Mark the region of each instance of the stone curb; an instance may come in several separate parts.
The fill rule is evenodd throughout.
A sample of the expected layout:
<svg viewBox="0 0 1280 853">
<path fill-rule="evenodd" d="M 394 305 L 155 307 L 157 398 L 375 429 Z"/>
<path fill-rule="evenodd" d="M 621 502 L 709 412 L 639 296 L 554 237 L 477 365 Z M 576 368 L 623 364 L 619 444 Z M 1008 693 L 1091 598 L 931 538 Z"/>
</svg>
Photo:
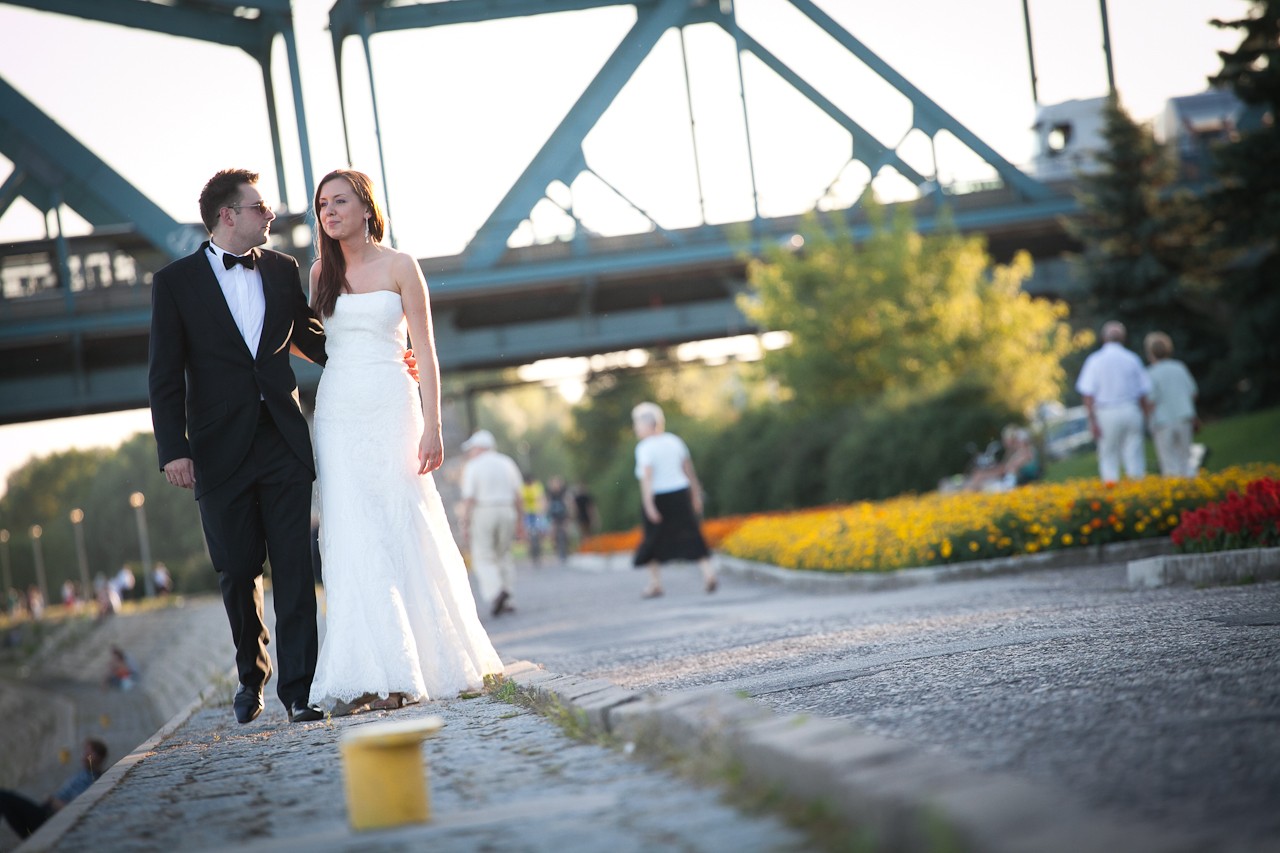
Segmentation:
<svg viewBox="0 0 1280 853">
<path fill-rule="evenodd" d="M 716 553 L 716 564 L 723 572 L 759 582 L 772 583 L 809 591 L 871 591 L 903 588 L 985 577 L 1018 574 L 1035 571 L 1123 562 L 1169 554 L 1174 546 L 1167 537 L 1057 550 L 1034 554 L 959 563 L 942 566 L 916 567 L 883 572 L 831 572 L 790 569 Z M 631 553 L 574 554 L 569 557 L 569 566 L 586 571 L 611 571 L 631 568 Z"/>
<path fill-rule="evenodd" d="M 63 836 L 98 802 L 123 781 L 131 769 L 153 752 L 156 747 L 183 725 L 221 689 L 215 682 L 206 686 L 191 703 L 177 713 L 150 738 L 138 746 L 128 755 L 120 759 L 87 790 L 54 815 L 37 831 L 16 848 L 14 853 L 39 853 L 56 850 Z M 233 667 L 228 676 L 234 679 L 236 675 Z"/>
<path fill-rule="evenodd" d="M 1200 587 L 1280 580 L 1280 547 L 1246 549 L 1199 554 L 1166 555 L 1134 560 L 1127 564 L 1128 585 L 1135 589 L 1179 585 L 1188 585 Z"/>
<path fill-rule="evenodd" d="M 603 680 L 557 675 L 523 662 L 508 668 L 508 675 L 531 705 L 543 713 L 572 714 L 594 734 L 623 741 L 625 751 L 656 759 L 691 758 L 713 771 L 731 771 L 763 791 L 783 794 L 789 801 L 824 806 L 871 848 L 909 851 L 980 850 L 986 853 L 1077 853 L 1081 850 L 1123 850 L 1129 853 L 1179 853 L 1196 849 L 1194 844 L 1153 825 L 1098 814 L 1067 791 L 1031 784 L 1009 775 L 972 771 L 957 761 L 903 742 L 869 735 L 846 721 L 798 715 L 779 715 L 755 701 L 712 688 L 666 695 L 630 692 Z"/>
</svg>

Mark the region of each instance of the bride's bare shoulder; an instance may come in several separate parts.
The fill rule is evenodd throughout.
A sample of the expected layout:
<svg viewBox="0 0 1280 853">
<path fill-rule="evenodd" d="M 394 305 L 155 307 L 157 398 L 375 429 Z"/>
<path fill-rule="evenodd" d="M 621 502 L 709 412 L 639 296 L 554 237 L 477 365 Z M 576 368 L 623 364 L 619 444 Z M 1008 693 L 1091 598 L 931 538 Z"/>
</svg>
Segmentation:
<svg viewBox="0 0 1280 853">
<path fill-rule="evenodd" d="M 421 269 L 417 260 L 410 253 L 396 249 L 392 249 L 393 254 L 390 261 L 393 277 L 398 285 L 411 281 L 417 281 L 421 279 Z"/>
</svg>

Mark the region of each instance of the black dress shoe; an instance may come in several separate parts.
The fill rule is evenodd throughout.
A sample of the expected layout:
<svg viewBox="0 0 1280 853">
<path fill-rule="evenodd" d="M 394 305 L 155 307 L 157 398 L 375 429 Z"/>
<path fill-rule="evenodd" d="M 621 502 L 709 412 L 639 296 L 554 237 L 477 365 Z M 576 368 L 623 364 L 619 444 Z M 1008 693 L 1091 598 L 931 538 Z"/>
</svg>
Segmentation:
<svg viewBox="0 0 1280 853">
<path fill-rule="evenodd" d="M 288 716 L 290 722 L 310 722 L 322 720 L 324 716 L 323 711 L 318 707 L 302 701 L 295 701 L 288 706 Z"/>
<path fill-rule="evenodd" d="M 495 617 L 500 616 L 504 610 L 510 610 L 507 606 L 507 601 L 510 595 L 506 590 L 502 590 L 496 598 L 492 608 L 492 615 Z"/>
<path fill-rule="evenodd" d="M 246 724 L 257 718 L 265 707 L 261 688 L 256 689 L 241 685 L 234 697 L 233 705 L 236 718 L 239 723 Z"/>
</svg>

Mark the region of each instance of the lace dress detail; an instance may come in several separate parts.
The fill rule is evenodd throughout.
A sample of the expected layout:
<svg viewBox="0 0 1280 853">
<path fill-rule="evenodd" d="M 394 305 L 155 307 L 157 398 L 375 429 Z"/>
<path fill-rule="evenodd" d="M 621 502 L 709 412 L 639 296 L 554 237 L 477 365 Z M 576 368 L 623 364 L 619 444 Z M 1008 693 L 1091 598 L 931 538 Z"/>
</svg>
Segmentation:
<svg viewBox="0 0 1280 853">
<path fill-rule="evenodd" d="M 328 361 L 319 384 L 314 422 L 320 511 L 320 536 L 327 624 L 309 699 L 324 708 L 373 692 L 383 697 L 399 692 L 412 700 L 447 698 L 481 687 L 486 674 L 503 672 L 502 664 L 478 618 L 463 559 L 454 540 L 432 475 L 418 476 L 417 452 L 423 428 L 419 390 L 403 362 L 407 326 L 399 294 L 392 291 L 340 295 L 333 314 L 325 323 Z"/>
</svg>

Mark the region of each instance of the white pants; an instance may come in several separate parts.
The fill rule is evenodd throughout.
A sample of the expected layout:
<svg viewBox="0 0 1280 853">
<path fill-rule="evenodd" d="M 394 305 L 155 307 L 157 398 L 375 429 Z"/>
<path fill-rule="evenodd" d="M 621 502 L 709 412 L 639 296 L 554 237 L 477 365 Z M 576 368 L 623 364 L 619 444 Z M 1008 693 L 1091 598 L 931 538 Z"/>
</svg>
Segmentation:
<svg viewBox="0 0 1280 853">
<path fill-rule="evenodd" d="M 1191 420 L 1183 420 L 1153 427 L 1152 432 L 1162 475 L 1168 477 L 1192 477 L 1197 473 L 1192 466 L 1191 453 L 1193 430 Z"/>
<path fill-rule="evenodd" d="M 1119 482 L 1122 462 L 1126 475 L 1131 478 L 1145 477 L 1144 418 L 1140 407 L 1136 402 L 1099 408 L 1096 413 L 1097 422 L 1101 434 L 1097 443 L 1100 478 L 1105 482 Z"/>
<path fill-rule="evenodd" d="M 472 569 L 477 581 L 480 599 L 491 604 L 504 589 L 513 600 L 515 591 L 516 572 L 512 548 L 514 542 L 516 526 L 516 512 L 513 506 L 475 506 L 472 511 L 470 525 L 470 545 Z"/>
</svg>

